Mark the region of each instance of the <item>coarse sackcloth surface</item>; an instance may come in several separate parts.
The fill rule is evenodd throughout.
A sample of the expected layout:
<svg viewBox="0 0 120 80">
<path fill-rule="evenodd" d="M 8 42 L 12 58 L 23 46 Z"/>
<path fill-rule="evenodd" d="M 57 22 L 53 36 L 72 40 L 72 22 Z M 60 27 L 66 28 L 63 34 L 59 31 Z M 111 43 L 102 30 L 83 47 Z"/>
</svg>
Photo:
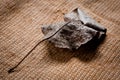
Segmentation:
<svg viewBox="0 0 120 80">
<path fill-rule="evenodd" d="M 120 0 L 0 0 L 0 80 L 120 80 Z M 92 50 L 92 48 L 88 46 L 86 49 L 82 49 L 78 51 L 72 52 L 68 50 L 65 50 L 56 48 L 51 44 L 46 41 L 40 44 L 25 60 L 16 70 L 16 71 L 10 74 L 7 73 L 7 70 L 14 66 L 17 63 L 36 45 L 38 41 L 42 40 L 43 36 L 44 36 L 41 31 L 41 26 L 44 24 L 50 24 L 58 22 L 63 21 L 63 17 L 65 13 L 67 13 L 71 11 L 78 7 L 84 11 L 97 21 L 99 22 L 107 28 L 107 35 L 103 42 L 94 50 Z"/>
</svg>

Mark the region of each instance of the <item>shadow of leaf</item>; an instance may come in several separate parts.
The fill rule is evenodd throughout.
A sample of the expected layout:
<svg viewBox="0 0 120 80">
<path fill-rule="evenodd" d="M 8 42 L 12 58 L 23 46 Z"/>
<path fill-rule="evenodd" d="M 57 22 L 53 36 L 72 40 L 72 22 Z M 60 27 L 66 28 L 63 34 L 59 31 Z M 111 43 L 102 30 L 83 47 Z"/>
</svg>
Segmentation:
<svg viewBox="0 0 120 80">
<path fill-rule="evenodd" d="M 53 60 L 53 61 L 64 62 L 68 62 L 71 58 L 75 57 L 79 59 L 81 61 L 85 62 L 89 62 L 96 59 L 99 55 L 100 58 L 100 55 L 97 48 L 98 48 L 98 47 L 105 39 L 104 40 L 105 37 L 105 36 L 99 40 L 97 39 L 92 40 L 86 44 L 81 46 L 78 50 L 73 50 L 71 51 L 67 49 L 63 49 L 55 47 L 50 42 L 50 45 L 48 47 L 48 52 L 49 58 Z"/>
</svg>

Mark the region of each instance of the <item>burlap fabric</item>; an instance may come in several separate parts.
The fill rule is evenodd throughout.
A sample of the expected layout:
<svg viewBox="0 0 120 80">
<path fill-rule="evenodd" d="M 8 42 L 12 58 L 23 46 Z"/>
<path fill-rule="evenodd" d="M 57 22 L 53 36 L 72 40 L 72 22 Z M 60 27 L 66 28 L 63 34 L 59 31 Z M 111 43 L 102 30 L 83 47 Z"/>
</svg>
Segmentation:
<svg viewBox="0 0 120 80">
<path fill-rule="evenodd" d="M 120 0 L 0 0 L 0 80 L 120 80 Z M 16 70 L 14 73 L 8 74 L 6 71 L 12 67 L 24 57 L 33 47 L 40 40 L 42 40 L 43 35 L 41 31 L 41 26 L 44 24 L 50 24 L 55 23 L 61 21 L 63 21 L 63 15 L 68 12 L 78 7 L 85 11 L 86 12 L 97 21 L 99 22 L 106 27 L 108 31 L 105 40 L 98 46 L 94 49 L 89 46 L 85 48 L 78 51 L 73 52 L 66 50 L 56 48 L 51 44 L 46 41 L 40 44 L 25 60 Z"/>
</svg>

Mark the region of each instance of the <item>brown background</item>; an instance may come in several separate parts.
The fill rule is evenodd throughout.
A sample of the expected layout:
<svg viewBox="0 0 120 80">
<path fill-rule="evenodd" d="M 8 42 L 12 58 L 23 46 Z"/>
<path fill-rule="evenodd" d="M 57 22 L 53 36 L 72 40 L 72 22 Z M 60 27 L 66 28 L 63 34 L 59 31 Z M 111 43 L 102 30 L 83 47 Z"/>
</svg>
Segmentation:
<svg viewBox="0 0 120 80">
<path fill-rule="evenodd" d="M 0 80 L 120 80 L 120 25 L 120 0 L 0 0 Z M 27 57 L 25 61 L 16 69 L 16 72 L 9 74 L 7 72 L 8 69 L 12 67 L 24 57 L 33 47 L 39 40 L 42 40 L 43 35 L 41 31 L 41 26 L 44 24 L 51 24 L 56 22 L 63 21 L 63 15 L 68 12 L 71 11 L 78 7 L 85 11 L 92 17 L 106 27 L 108 31 L 107 33 L 107 37 L 105 39 L 97 48 L 93 50 L 92 48 L 88 46 L 87 48 L 74 52 L 56 48 L 52 45 L 47 42 L 44 42 L 35 49 L 29 57 Z"/>
</svg>

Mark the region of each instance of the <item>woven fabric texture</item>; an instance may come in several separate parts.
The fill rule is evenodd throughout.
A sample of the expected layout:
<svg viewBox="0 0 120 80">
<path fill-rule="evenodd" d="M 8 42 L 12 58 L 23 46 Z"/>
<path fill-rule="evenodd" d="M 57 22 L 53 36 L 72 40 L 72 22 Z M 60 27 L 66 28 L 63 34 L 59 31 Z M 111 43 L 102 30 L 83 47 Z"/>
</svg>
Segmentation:
<svg viewBox="0 0 120 80">
<path fill-rule="evenodd" d="M 0 0 L 0 80 L 120 80 L 120 0 Z M 21 60 L 43 37 L 44 36 L 41 31 L 41 26 L 44 24 L 50 24 L 58 22 L 63 21 L 63 17 L 65 13 L 67 13 L 78 7 L 84 11 L 97 21 L 103 25 L 108 29 L 106 38 L 102 41 L 100 45 L 93 49 L 90 45 L 83 49 L 74 52 L 67 50 L 56 48 L 51 44 L 46 41 L 40 44 L 25 60 L 16 70 L 16 71 L 10 74 L 9 75 L 7 71 Z"/>
</svg>

